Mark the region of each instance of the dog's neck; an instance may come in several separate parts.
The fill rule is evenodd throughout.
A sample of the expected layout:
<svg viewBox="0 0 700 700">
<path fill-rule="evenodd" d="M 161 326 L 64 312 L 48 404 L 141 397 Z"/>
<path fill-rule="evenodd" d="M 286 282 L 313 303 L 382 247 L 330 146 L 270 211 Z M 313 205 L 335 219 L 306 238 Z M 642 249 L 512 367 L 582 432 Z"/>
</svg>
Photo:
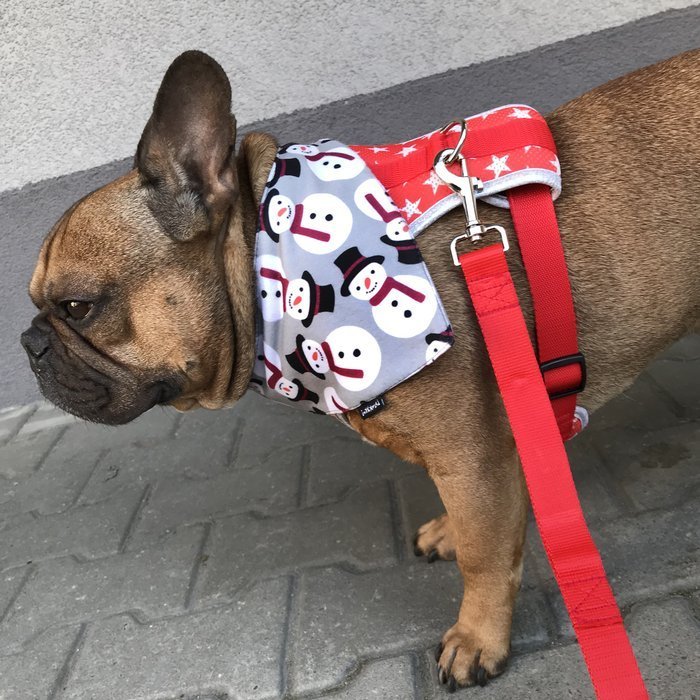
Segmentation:
<svg viewBox="0 0 700 700">
<path fill-rule="evenodd" d="M 247 390 L 253 370 L 255 350 L 255 301 L 254 256 L 258 206 L 279 145 L 271 136 L 261 133 L 250 133 L 243 139 L 237 161 L 240 196 L 231 211 L 222 251 L 224 268 L 232 315 L 234 345 L 230 374 L 226 390 L 225 403 L 231 403 L 239 399 Z"/>
</svg>

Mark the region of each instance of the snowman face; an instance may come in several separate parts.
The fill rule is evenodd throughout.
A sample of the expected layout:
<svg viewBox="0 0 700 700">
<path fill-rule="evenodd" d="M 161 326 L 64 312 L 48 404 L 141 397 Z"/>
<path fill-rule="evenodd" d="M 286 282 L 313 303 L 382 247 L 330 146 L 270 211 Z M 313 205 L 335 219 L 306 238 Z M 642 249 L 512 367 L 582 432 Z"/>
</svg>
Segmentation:
<svg viewBox="0 0 700 700">
<path fill-rule="evenodd" d="M 425 358 L 427 363 L 431 363 L 447 350 L 450 346 L 450 344 L 446 342 L 438 340 L 432 340 L 428 345 L 426 352 Z"/>
<path fill-rule="evenodd" d="M 267 214 L 272 232 L 278 235 L 287 231 L 290 229 L 294 214 L 295 206 L 291 199 L 282 194 L 278 194 L 269 201 Z"/>
<path fill-rule="evenodd" d="M 364 168 L 364 163 L 360 157 L 348 148 L 335 148 L 330 151 L 319 153 L 320 157 L 312 160 L 307 160 L 309 166 L 312 172 L 322 181 L 344 180 L 356 177 Z"/>
<path fill-rule="evenodd" d="M 286 147 L 285 153 L 293 154 L 297 154 L 306 156 L 315 155 L 319 153 L 319 149 L 316 145 L 310 144 L 294 144 Z"/>
<path fill-rule="evenodd" d="M 290 317 L 302 320 L 308 316 L 310 310 L 311 296 L 309 283 L 301 278 L 290 281 L 288 286 L 286 298 L 286 312 Z"/>
<path fill-rule="evenodd" d="M 381 365 L 381 351 L 379 345 L 373 336 L 361 327 L 353 326 L 343 326 L 336 329 L 329 334 L 326 341 L 331 351 L 336 368 L 335 375 L 338 384 L 350 391 L 360 391 L 370 386 L 378 376 Z M 344 376 L 337 368 L 358 371 L 362 375 L 357 377 Z"/>
<path fill-rule="evenodd" d="M 328 358 L 326 357 L 320 344 L 312 340 L 307 339 L 302 342 L 302 349 L 307 361 L 314 371 L 320 374 L 324 374 L 329 371 L 329 367 Z"/>
<path fill-rule="evenodd" d="M 352 228 L 352 214 L 349 208 L 339 197 L 325 193 L 315 193 L 305 198 L 302 203 L 303 211 L 300 224 L 293 229 L 294 239 L 301 248 L 312 254 L 325 254 L 333 251 L 340 247 L 346 240 Z"/>
<path fill-rule="evenodd" d="M 275 386 L 275 391 L 280 394 L 292 400 L 296 398 L 299 391 L 299 387 L 283 377 L 279 379 L 279 380 Z"/>
<path fill-rule="evenodd" d="M 403 218 L 396 218 L 388 223 L 386 229 L 386 235 L 393 241 L 401 241 L 410 240 L 411 238 L 408 225 Z"/>
<path fill-rule="evenodd" d="M 357 299 L 364 300 L 370 300 L 379 290 L 387 279 L 387 273 L 383 266 L 377 262 L 372 262 L 361 269 L 359 273 L 354 276 L 349 287 L 350 295 Z"/>
<path fill-rule="evenodd" d="M 259 305 L 264 320 L 268 322 L 277 322 L 284 316 L 283 284 L 280 280 L 264 276 L 260 272 L 264 270 L 276 273 L 284 277 L 280 259 L 272 255 L 262 255 L 257 258 L 256 264 L 257 274 L 257 286 Z"/>
<path fill-rule="evenodd" d="M 418 301 L 399 289 L 392 289 L 378 305 L 372 307 L 372 314 L 379 328 L 391 336 L 403 338 L 413 337 L 423 332 L 427 329 L 437 310 L 437 299 L 428 281 L 420 277 L 408 275 L 400 275 L 393 278 L 398 282 L 423 295 L 423 301 Z"/>
</svg>

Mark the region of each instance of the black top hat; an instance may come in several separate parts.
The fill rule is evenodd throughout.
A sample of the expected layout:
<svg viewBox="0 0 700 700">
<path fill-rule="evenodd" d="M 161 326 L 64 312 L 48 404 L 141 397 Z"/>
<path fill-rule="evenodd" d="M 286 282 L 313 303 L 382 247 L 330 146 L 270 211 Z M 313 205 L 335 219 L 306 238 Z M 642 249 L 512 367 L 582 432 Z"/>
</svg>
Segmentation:
<svg viewBox="0 0 700 700">
<path fill-rule="evenodd" d="M 311 275 L 308 271 L 303 271 L 302 278 L 309 284 L 310 292 L 310 301 L 308 314 L 302 321 L 303 326 L 308 328 L 311 324 L 314 317 L 317 313 L 326 312 L 333 312 L 335 304 L 335 294 L 332 285 L 317 285 Z"/>
<path fill-rule="evenodd" d="M 383 235 L 380 239 L 384 243 L 397 249 L 399 263 L 406 264 L 417 264 L 423 261 L 422 256 L 415 240 L 411 238 L 409 239 L 396 240 L 387 235 Z"/>
<path fill-rule="evenodd" d="M 439 333 L 432 333 L 425 336 L 425 341 L 428 345 L 434 341 L 438 341 L 446 343 L 452 345 L 455 339 L 453 331 L 450 325 L 445 330 Z"/>
<path fill-rule="evenodd" d="M 260 223 L 261 229 L 267 233 L 274 242 L 279 242 L 279 235 L 272 230 L 271 223 L 269 216 L 269 209 L 272 199 L 280 194 L 277 189 L 271 189 L 260 206 Z"/>
<path fill-rule="evenodd" d="M 299 390 L 296 397 L 290 400 L 296 402 L 304 400 L 308 400 L 315 404 L 319 402 L 319 396 L 314 392 L 306 388 L 299 380 L 295 378 L 291 382 L 298 387 Z"/>
<path fill-rule="evenodd" d="M 310 372 L 321 379 L 325 379 L 325 375 L 315 370 L 309 363 L 304 353 L 302 345 L 305 339 L 303 335 L 298 334 L 296 338 L 296 347 L 295 351 L 286 355 L 286 359 L 292 369 L 303 375 L 306 372 Z"/>
<path fill-rule="evenodd" d="M 284 176 L 299 177 L 301 172 L 301 166 L 300 162 L 297 158 L 291 157 L 282 159 L 276 157 L 273 165 L 269 178 L 266 184 L 267 187 L 272 187 L 276 185 L 280 178 Z"/>
<path fill-rule="evenodd" d="M 350 293 L 349 288 L 353 278 L 365 267 L 371 263 L 375 262 L 381 264 L 385 260 L 384 256 L 378 255 L 366 257 L 361 254 L 358 248 L 353 246 L 342 253 L 335 259 L 334 264 L 339 268 L 343 275 L 344 279 L 341 289 L 341 296 L 349 296 Z"/>
</svg>

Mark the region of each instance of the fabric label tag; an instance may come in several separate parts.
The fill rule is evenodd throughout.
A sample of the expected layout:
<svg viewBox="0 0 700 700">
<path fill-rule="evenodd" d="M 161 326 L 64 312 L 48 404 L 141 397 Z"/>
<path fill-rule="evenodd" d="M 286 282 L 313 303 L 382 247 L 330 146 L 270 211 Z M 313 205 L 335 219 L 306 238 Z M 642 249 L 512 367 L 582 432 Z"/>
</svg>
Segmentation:
<svg viewBox="0 0 700 700">
<path fill-rule="evenodd" d="M 386 407 L 384 396 L 380 396 L 371 401 L 362 403 L 358 408 L 359 414 L 363 420 L 368 418 L 382 410 Z"/>
</svg>

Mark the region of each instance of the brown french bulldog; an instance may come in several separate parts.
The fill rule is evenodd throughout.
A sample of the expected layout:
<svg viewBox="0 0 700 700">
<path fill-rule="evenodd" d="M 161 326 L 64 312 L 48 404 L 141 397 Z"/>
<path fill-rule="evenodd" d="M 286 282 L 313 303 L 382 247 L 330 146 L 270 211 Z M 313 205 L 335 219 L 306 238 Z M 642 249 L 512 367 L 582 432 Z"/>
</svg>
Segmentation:
<svg viewBox="0 0 700 700">
<path fill-rule="evenodd" d="M 278 146 L 270 134 L 247 134 L 236 155 L 229 80 L 217 62 L 201 52 L 186 52 L 168 68 L 136 152 L 134 170 L 72 205 L 45 239 L 29 290 L 39 313 L 21 338 L 44 395 L 62 408 L 88 420 L 112 424 L 128 422 L 156 404 L 214 409 L 232 404 L 246 391 L 253 367 L 255 313 L 253 259 L 257 207 Z M 566 187 L 556 206 L 576 304 L 581 349 L 587 357 L 589 381 L 584 403 L 592 411 L 625 389 L 656 354 L 698 325 L 700 314 L 700 51 L 693 51 L 605 84 L 554 111 L 547 119 L 557 142 Z M 455 209 L 419 237 L 420 248 L 455 329 L 455 349 L 388 394 L 388 409 L 366 421 L 351 412 L 348 422 L 367 439 L 425 467 L 438 489 L 447 513 L 418 529 L 415 552 L 457 561 L 466 583 L 457 622 L 444 635 L 437 654 L 440 681 L 450 686 L 480 684 L 502 672 L 508 657 L 512 611 L 521 576 L 528 497 L 512 439 L 460 271 L 453 266 L 447 244 L 464 227 L 463 215 Z M 528 289 L 513 235 L 509 262 L 530 327 L 532 323 Z M 511 227 L 508 213 L 481 205 L 483 220 Z"/>
</svg>

